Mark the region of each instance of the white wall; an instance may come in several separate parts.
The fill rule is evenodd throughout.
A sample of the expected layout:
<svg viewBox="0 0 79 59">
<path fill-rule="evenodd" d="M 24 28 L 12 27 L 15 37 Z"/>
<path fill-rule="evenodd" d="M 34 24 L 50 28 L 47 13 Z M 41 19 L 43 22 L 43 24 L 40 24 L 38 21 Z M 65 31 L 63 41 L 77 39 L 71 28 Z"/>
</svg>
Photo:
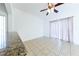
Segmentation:
<svg viewBox="0 0 79 59">
<path fill-rule="evenodd" d="M 5 4 L 4 3 L 0 3 L 0 15 L 5 15 L 6 17 L 7 13 L 6 8 L 5 9 Z"/>
<path fill-rule="evenodd" d="M 58 20 L 59 19 L 68 17 L 73 16 L 74 17 L 73 20 L 73 40 L 75 44 L 79 44 L 79 4 L 64 4 L 62 5 L 58 7 L 57 6 L 57 10 L 60 12 L 56 14 L 57 13 L 50 13 L 52 14 L 48 15 L 46 21 L 45 19 L 44 31 L 44 35 L 49 37 L 49 21 L 56 20 L 57 19 Z"/>
<path fill-rule="evenodd" d="M 33 14 L 27 13 L 29 12 L 24 12 L 15 8 L 13 10 L 13 21 L 14 25 L 13 23 L 14 27 L 14 31 L 18 32 L 18 33 L 23 41 L 29 40 L 32 39 L 43 36 L 43 20 L 37 17 Z"/>
<path fill-rule="evenodd" d="M 13 15 L 13 11 L 12 13 L 13 8 L 12 4 L 8 3 L 5 3 L 6 8 L 8 17 L 8 32 L 13 32 L 14 30 L 14 22 Z"/>
</svg>

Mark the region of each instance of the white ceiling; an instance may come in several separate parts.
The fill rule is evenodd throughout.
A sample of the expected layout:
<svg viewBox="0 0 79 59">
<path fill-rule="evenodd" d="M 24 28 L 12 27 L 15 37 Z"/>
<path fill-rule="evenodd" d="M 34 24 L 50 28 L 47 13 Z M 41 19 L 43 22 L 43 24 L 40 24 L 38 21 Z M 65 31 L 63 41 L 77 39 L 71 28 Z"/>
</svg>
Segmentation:
<svg viewBox="0 0 79 59">
<path fill-rule="evenodd" d="M 41 18 L 43 19 L 50 19 L 59 14 L 59 13 L 63 13 L 63 10 L 66 8 L 66 5 L 72 5 L 72 4 L 68 4 L 67 3 L 55 8 L 59 11 L 59 13 L 52 13 L 47 16 L 46 16 L 47 11 L 44 11 L 44 12 L 40 12 L 40 10 L 47 8 L 47 3 L 13 3 L 12 5 L 13 5 L 13 7 L 18 9 L 27 13 L 29 13 Z M 67 6 L 67 9 L 69 9 L 71 6 L 69 7 Z M 73 7 L 73 6 L 72 7 Z"/>
<path fill-rule="evenodd" d="M 39 11 L 42 9 L 47 8 L 47 3 L 15 3 L 12 5 L 16 8 L 18 8 L 18 9 L 23 11 L 27 13 L 27 12 L 30 13 L 31 13 L 37 16 L 41 17 L 45 19 L 47 16 L 46 15 L 46 11 L 42 12 Z"/>
</svg>

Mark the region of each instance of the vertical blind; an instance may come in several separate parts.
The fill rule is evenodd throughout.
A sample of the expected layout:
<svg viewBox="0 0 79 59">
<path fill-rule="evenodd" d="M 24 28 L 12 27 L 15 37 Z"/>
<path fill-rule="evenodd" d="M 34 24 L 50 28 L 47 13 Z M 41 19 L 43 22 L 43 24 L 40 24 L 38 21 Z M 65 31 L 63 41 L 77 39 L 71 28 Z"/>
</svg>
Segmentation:
<svg viewBox="0 0 79 59">
<path fill-rule="evenodd" d="M 50 25 L 51 29 L 51 33 L 50 31 L 51 35 L 52 36 L 50 37 L 55 38 L 67 41 L 71 41 L 72 43 L 72 40 L 73 36 L 72 38 L 73 30 L 73 26 L 72 28 L 73 24 L 73 20 L 72 19 L 74 18 L 70 17 L 68 18 L 67 18 L 60 20 L 52 22 L 51 23 L 51 27 Z"/>
<path fill-rule="evenodd" d="M 5 23 L 6 25 L 5 17 L 6 16 L 0 16 L 0 49 L 7 47 L 6 46 L 6 26 Z"/>
</svg>

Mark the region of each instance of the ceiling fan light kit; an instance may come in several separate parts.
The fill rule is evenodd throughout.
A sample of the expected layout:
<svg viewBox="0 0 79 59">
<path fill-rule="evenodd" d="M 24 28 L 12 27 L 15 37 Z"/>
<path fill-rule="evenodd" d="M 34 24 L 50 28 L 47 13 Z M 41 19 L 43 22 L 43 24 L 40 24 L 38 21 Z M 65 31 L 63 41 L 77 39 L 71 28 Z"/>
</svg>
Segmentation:
<svg viewBox="0 0 79 59">
<path fill-rule="evenodd" d="M 53 12 L 58 13 L 58 9 L 57 11 L 55 7 L 59 6 L 65 3 L 55 3 L 57 4 L 52 3 L 48 3 L 48 8 L 41 10 L 40 11 L 40 12 L 48 10 L 47 11 L 46 16 L 52 12 L 53 14 Z"/>
</svg>

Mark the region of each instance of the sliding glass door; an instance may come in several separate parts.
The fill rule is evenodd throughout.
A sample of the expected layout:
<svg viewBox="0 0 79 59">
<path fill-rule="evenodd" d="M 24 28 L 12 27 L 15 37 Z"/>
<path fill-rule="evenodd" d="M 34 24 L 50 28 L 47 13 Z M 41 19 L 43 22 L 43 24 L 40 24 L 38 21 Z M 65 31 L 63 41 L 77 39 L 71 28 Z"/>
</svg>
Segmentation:
<svg viewBox="0 0 79 59">
<path fill-rule="evenodd" d="M 0 49 L 6 48 L 6 20 L 5 16 L 0 16 Z"/>
<path fill-rule="evenodd" d="M 70 18 L 59 19 L 61 20 L 56 20 L 51 22 L 51 24 L 50 28 L 51 26 L 50 30 L 50 34 L 51 36 L 50 37 L 57 39 L 63 40 L 66 41 L 71 41 L 72 43 L 72 40 L 73 36 L 72 38 L 73 32 L 73 22 L 72 17 L 68 17 Z"/>
</svg>

